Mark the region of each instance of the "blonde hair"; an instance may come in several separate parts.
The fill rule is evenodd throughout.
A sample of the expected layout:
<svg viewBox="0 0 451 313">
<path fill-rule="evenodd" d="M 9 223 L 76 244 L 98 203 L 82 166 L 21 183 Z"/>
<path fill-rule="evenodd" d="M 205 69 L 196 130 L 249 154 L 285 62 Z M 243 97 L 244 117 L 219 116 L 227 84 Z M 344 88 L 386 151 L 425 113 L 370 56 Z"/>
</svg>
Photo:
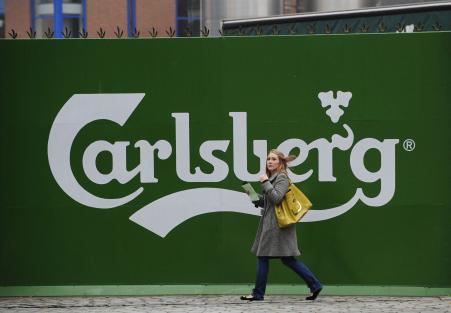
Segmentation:
<svg viewBox="0 0 451 313">
<path fill-rule="evenodd" d="M 287 169 L 287 163 L 292 161 L 297 158 L 296 156 L 292 155 L 285 156 L 281 151 L 274 149 L 272 149 L 268 154 L 272 153 L 276 155 L 277 155 L 279 161 L 279 165 L 277 169 L 276 170 L 277 172 L 281 172 L 287 175 L 288 176 L 286 169 Z M 268 169 L 266 165 L 266 173 L 269 178 L 271 175 L 270 171 Z"/>
</svg>

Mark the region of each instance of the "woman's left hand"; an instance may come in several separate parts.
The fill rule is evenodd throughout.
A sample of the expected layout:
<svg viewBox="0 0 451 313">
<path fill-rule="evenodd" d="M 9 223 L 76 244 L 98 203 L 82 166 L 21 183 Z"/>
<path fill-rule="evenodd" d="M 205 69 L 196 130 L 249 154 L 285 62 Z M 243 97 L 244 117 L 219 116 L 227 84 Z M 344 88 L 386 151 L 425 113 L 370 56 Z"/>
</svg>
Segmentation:
<svg viewBox="0 0 451 313">
<path fill-rule="evenodd" d="M 259 182 L 263 182 L 269 179 L 267 175 L 264 175 L 260 176 L 259 180 L 261 181 Z"/>
</svg>

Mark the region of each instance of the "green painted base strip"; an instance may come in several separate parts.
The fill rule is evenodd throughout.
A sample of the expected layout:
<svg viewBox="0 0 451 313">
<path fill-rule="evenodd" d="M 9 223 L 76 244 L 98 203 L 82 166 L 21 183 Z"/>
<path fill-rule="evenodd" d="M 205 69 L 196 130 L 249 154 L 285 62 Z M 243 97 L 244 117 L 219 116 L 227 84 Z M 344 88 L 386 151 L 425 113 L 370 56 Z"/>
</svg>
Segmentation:
<svg viewBox="0 0 451 313">
<path fill-rule="evenodd" d="M 253 286 L 251 285 L 94 285 L 88 286 L 16 286 L 0 287 L 0 296 L 4 297 L 9 296 L 133 296 L 156 295 L 207 294 L 248 294 Z M 326 286 L 321 294 L 326 295 L 393 296 L 451 296 L 451 288 L 440 288 L 397 286 Z M 307 286 L 293 285 L 268 285 L 267 290 L 267 294 L 295 294 L 304 295 L 309 293 Z"/>
</svg>

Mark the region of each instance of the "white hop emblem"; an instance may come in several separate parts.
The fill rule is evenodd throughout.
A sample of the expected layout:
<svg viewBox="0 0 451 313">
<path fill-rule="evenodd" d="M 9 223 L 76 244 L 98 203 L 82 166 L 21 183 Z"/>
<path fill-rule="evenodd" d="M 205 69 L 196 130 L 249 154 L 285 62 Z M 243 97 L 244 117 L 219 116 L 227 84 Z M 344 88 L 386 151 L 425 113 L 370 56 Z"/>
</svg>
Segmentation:
<svg viewBox="0 0 451 313">
<path fill-rule="evenodd" d="M 346 92 L 338 91 L 335 99 L 333 95 L 333 91 L 326 92 L 320 92 L 317 97 L 320 99 L 322 108 L 329 107 L 325 113 L 331 118 L 332 123 L 337 123 L 344 112 L 340 107 L 340 106 L 344 107 L 348 107 L 350 99 L 352 98 L 352 92 Z"/>
</svg>

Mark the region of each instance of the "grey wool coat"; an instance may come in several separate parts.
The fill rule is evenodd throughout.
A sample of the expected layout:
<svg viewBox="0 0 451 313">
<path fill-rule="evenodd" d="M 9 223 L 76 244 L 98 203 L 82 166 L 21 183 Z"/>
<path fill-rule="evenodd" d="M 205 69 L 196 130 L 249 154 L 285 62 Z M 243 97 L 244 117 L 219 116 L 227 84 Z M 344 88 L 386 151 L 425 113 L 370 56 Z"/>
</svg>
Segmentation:
<svg viewBox="0 0 451 313">
<path fill-rule="evenodd" d="M 280 172 L 272 175 L 267 181 L 262 184 L 262 193 L 258 205 L 263 208 L 262 214 L 253 245 L 250 251 L 257 256 L 269 256 L 273 257 L 292 256 L 300 256 L 297 242 L 296 225 L 292 225 L 286 228 L 279 228 L 275 213 L 275 206 L 280 203 L 288 190 L 289 186 L 288 178 L 286 174 Z"/>
</svg>

